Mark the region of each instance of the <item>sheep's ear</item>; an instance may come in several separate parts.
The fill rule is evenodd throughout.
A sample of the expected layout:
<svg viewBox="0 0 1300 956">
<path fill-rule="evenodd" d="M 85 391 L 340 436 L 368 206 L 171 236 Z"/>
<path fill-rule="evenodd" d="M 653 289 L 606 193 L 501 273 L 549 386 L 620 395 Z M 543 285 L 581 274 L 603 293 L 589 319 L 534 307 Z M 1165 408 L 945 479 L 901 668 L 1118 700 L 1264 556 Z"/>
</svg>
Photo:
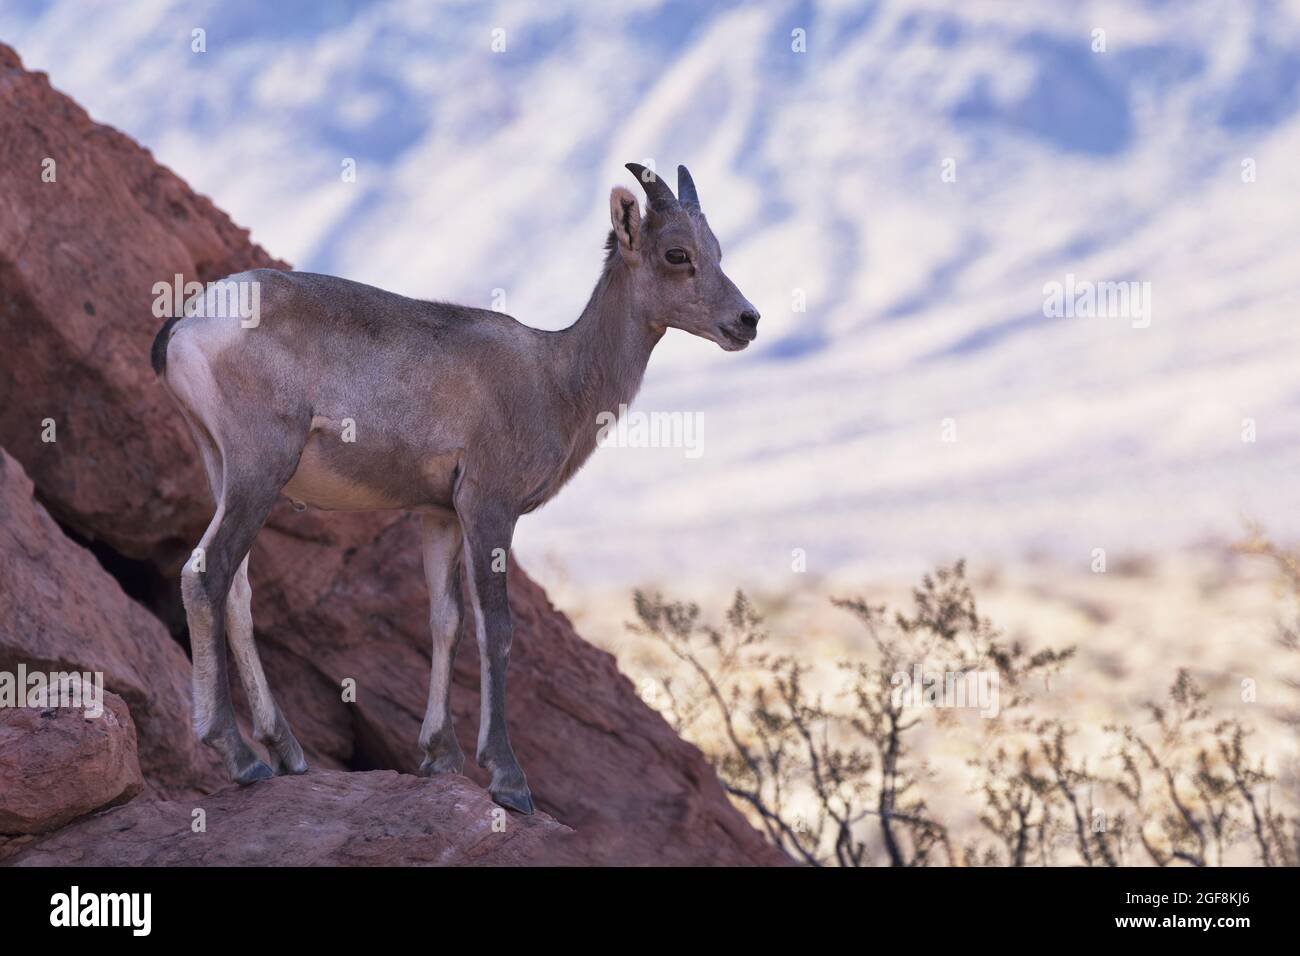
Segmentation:
<svg viewBox="0 0 1300 956">
<path fill-rule="evenodd" d="M 621 253 L 627 260 L 634 261 L 640 250 L 641 213 L 637 199 L 629 190 L 621 186 L 615 186 L 610 195 L 610 210 L 612 227 Z"/>
</svg>

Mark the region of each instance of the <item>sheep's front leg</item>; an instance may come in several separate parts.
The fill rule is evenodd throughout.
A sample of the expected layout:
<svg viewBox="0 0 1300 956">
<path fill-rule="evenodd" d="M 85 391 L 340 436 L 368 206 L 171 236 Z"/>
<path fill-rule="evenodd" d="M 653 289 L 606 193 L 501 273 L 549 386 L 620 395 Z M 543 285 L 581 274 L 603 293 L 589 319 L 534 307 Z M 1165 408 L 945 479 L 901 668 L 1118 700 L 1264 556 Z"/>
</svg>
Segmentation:
<svg viewBox="0 0 1300 956">
<path fill-rule="evenodd" d="M 516 759 L 509 741 L 506 720 L 506 673 L 512 637 L 512 623 L 508 600 L 506 560 L 511 542 L 515 517 L 507 511 L 493 507 L 471 506 L 463 512 L 458 504 L 463 532 L 463 543 L 474 625 L 481 660 L 481 710 L 477 752 L 477 763 L 491 772 L 490 793 L 498 804 L 525 813 L 533 813 L 534 805 L 525 776 Z"/>
</svg>

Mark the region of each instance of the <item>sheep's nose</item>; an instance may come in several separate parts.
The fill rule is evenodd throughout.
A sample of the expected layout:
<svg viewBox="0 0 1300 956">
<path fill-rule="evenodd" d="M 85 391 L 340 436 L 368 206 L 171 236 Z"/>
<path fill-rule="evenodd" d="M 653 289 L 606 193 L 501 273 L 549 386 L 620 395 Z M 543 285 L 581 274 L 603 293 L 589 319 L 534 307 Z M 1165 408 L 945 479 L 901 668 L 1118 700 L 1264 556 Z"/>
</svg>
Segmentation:
<svg viewBox="0 0 1300 956">
<path fill-rule="evenodd" d="M 739 320 L 743 325 L 752 330 L 756 328 L 760 318 L 760 314 L 755 310 L 751 309 L 745 311 L 739 316 Z"/>
</svg>

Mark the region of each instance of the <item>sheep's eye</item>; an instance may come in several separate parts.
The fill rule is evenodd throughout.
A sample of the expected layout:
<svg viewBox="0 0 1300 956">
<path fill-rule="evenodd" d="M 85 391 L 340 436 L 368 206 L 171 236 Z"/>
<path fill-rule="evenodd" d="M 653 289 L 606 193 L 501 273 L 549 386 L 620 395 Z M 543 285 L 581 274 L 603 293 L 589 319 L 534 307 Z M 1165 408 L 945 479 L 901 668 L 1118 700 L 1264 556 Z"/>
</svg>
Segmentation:
<svg viewBox="0 0 1300 956">
<path fill-rule="evenodd" d="M 678 265 L 689 262 L 689 256 L 685 251 L 679 248 L 672 248 L 666 252 L 665 257 L 668 263 Z"/>
</svg>

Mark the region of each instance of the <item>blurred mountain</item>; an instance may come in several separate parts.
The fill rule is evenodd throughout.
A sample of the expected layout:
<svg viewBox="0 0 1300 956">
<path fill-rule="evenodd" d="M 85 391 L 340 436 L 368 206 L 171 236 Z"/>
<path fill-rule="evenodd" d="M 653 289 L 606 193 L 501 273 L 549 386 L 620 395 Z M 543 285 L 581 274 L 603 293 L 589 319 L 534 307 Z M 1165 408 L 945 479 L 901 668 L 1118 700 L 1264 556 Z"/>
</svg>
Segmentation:
<svg viewBox="0 0 1300 956">
<path fill-rule="evenodd" d="M 624 161 L 690 164 L 732 277 L 764 314 L 757 346 L 737 357 L 676 332 L 659 348 L 636 408 L 701 413 L 705 454 L 691 459 L 680 449 L 603 449 L 553 505 L 520 524 L 520 552 L 553 555 L 580 579 L 616 582 L 678 572 L 742 581 L 790 573 L 793 549 L 805 550 L 809 571 L 898 570 L 961 554 L 992 560 L 1045 551 L 1085 566 L 1093 552 L 1163 549 L 1240 532 L 1242 518 L 1260 518 L 1284 539 L 1300 532 L 1288 478 L 1300 469 L 1300 334 L 1293 319 L 1300 299 L 1300 16 L 1294 3 L 1226 2 L 691 4 L 326 2 L 94 5 L 66 0 L 10 0 L 0 10 L 0 36 L 100 119 L 129 133 L 299 268 L 335 273 L 411 295 L 499 306 L 533 326 L 560 328 L 579 314 L 599 271 L 609 186 L 631 183 Z M 1045 317 L 1045 285 L 1073 281 L 1150 283 L 1148 316 Z"/>
</svg>

